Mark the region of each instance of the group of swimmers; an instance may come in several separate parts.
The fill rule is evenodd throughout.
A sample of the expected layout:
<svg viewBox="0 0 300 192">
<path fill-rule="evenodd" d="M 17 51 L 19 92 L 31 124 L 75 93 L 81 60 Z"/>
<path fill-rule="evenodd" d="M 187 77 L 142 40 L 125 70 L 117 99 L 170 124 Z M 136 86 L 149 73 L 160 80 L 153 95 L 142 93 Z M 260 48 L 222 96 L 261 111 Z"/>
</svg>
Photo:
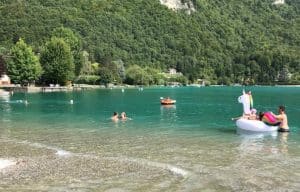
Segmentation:
<svg viewBox="0 0 300 192">
<path fill-rule="evenodd" d="M 111 116 L 111 120 L 115 121 L 115 122 L 119 120 L 127 120 L 128 119 L 125 112 L 122 112 L 120 116 L 119 115 L 117 112 L 114 112 L 112 118 Z"/>
</svg>

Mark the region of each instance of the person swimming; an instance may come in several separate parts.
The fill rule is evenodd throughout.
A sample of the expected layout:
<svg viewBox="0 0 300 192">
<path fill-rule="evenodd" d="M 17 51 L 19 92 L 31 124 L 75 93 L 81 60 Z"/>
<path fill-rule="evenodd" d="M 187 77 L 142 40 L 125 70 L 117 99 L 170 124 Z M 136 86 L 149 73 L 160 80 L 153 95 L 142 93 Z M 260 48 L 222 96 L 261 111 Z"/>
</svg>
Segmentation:
<svg viewBox="0 0 300 192">
<path fill-rule="evenodd" d="M 127 117 L 125 112 L 122 112 L 120 118 L 122 120 L 127 120 Z"/>
<path fill-rule="evenodd" d="M 111 116 L 111 120 L 115 121 L 115 122 L 119 120 L 118 115 L 118 113 L 116 112 L 114 112 L 112 118 Z"/>
</svg>

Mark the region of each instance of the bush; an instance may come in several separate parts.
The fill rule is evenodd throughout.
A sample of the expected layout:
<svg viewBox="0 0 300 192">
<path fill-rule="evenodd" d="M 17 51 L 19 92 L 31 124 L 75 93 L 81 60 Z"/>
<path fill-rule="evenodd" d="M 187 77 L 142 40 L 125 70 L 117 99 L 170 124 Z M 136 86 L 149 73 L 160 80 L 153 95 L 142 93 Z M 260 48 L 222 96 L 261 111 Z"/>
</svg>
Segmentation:
<svg viewBox="0 0 300 192">
<path fill-rule="evenodd" d="M 100 77 L 96 75 L 80 75 L 82 76 L 78 76 L 78 77 L 75 81 L 75 83 L 80 84 L 88 84 L 92 85 L 99 84 Z"/>
</svg>

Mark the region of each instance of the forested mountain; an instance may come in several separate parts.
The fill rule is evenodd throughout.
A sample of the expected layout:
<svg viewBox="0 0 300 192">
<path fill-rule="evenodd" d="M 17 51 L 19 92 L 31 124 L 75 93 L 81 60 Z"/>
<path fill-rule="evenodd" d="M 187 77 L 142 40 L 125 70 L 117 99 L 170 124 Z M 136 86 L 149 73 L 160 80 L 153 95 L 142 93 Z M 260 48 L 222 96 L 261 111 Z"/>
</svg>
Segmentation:
<svg viewBox="0 0 300 192">
<path fill-rule="evenodd" d="M 45 45 L 51 38 L 55 29 L 62 27 L 72 30 L 80 40 L 80 51 L 84 52 L 90 63 L 99 63 L 101 67 L 112 64 L 116 61 L 123 63 L 126 69 L 132 66 L 138 65 L 142 68 L 149 68 L 164 71 L 170 68 L 174 68 L 181 72 L 192 82 L 198 79 L 205 79 L 213 83 L 223 84 L 240 83 L 246 84 L 275 83 L 300 83 L 300 0 L 286 0 L 284 5 L 274 5 L 272 0 L 191 0 L 195 10 L 191 12 L 184 10 L 173 10 L 161 4 L 159 0 L 40 0 L 0 0 L 0 54 L 6 55 L 14 44 L 21 38 L 30 46 L 37 55 L 42 51 Z M 183 4 L 190 0 L 181 0 Z M 76 56 L 73 60 L 76 64 Z"/>
</svg>

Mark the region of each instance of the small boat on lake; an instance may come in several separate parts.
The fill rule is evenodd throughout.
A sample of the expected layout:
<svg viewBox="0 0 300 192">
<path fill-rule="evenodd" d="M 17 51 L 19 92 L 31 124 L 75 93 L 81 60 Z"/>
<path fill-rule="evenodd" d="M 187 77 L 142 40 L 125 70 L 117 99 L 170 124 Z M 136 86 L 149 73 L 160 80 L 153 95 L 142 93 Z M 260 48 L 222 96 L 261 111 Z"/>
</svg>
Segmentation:
<svg viewBox="0 0 300 192">
<path fill-rule="evenodd" d="M 166 98 L 160 98 L 160 101 L 161 105 L 174 105 L 176 102 L 176 100 L 171 99 L 168 97 Z"/>
</svg>

